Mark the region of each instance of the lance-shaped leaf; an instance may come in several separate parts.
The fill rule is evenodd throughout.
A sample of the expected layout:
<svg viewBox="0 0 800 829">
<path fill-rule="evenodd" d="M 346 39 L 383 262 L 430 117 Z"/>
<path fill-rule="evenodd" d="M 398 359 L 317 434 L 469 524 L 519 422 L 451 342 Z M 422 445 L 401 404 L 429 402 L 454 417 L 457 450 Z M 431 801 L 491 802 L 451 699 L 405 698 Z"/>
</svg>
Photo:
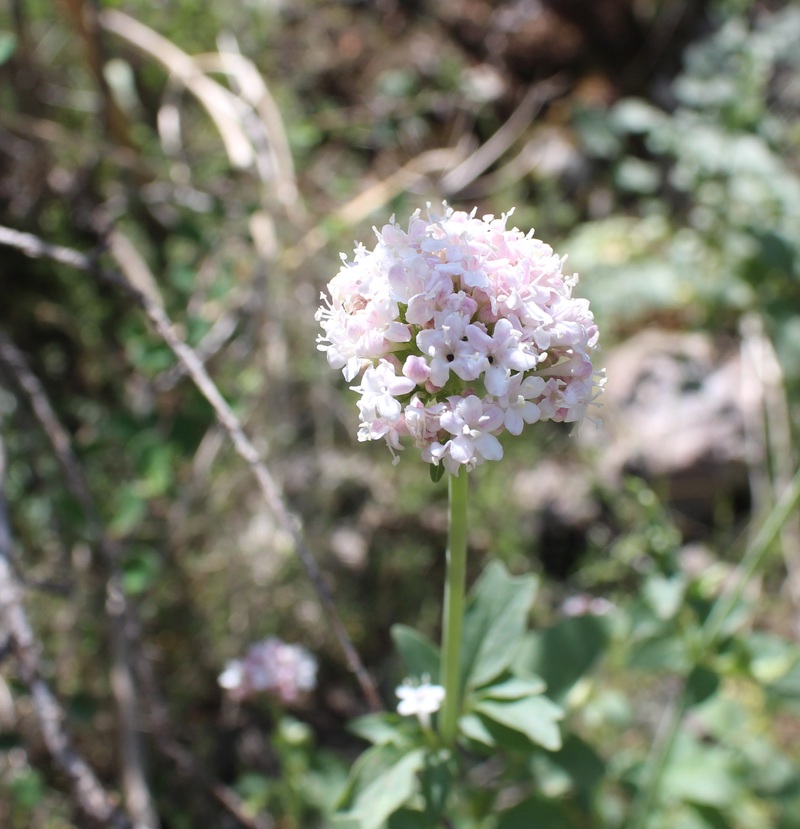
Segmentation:
<svg viewBox="0 0 800 829">
<path fill-rule="evenodd" d="M 527 737 L 532 742 L 554 752 L 562 746 L 560 730 L 557 723 L 563 716 L 562 709 L 543 696 L 536 696 L 508 701 L 490 700 L 482 700 L 475 704 L 473 710 L 479 715 Z"/>
<path fill-rule="evenodd" d="M 405 664 L 410 676 L 420 679 L 427 677 L 430 682 L 436 684 L 439 680 L 440 661 L 439 650 L 424 636 L 408 626 L 397 624 L 391 627 L 391 634 L 395 644 Z"/>
<path fill-rule="evenodd" d="M 533 603 L 538 585 L 537 579 L 531 575 L 512 577 L 500 562 L 492 562 L 476 585 L 465 616 L 462 652 L 462 669 L 466 688 L 475 688 L 486 684 L 501 674 L 512 662 L 527 627 L 528 615 Z"/>
<path fill-rule="evenodd" d="M 381 829 L 388 818 L 405 804 L 419 790 L 418 772 L 424 767 L 425 753 L 423 749 L 417 749 L 403 755 L 377 775 L 353 797 L 351 807 L 346 812 L 336 815 L 334 822 L 336 829 Z"/>
</svg>

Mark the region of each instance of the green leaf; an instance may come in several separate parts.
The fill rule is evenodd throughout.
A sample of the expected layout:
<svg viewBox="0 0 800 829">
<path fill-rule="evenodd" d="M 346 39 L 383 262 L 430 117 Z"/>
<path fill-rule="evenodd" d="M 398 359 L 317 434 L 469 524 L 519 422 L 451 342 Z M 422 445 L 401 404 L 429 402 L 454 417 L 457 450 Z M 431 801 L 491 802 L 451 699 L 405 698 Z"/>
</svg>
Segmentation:
<svg viewBox="0 0 800 829">
<path fill-rule="evenodd" d="M 786 705 L 800 713 L 800 660 L 798 660 L 777 680 L 767 685 L 766 688 L 769 697 L 776 702 Z"/>
<path fill-rule="evenodd" d="M 147 511 L 147 503 L 136 490 L 135 485 L 126 484 L 119 487 L 114 499 L 115 505 L 113 516 L 109 525 L 109 531 L 114 537 L 119 538 L 131 533 L 145 518 Z"/>
<path fill-rule="evenodd" d="M 662 620 L 668 620 L 675 616 L 682 605 L 686 589 L 686 579 L 682 574 L 668 578 L 660 574 L 655 574 L 647 579 L 644 586 L 644 596 L 656 616 Z"/>
<path fill-rule="evenodd" d="M 400 727 L 403 721 L 399 715 L 391 713 L 373 713 L 361 717 L 349 723 L 348 730 L 365 740 L 376 745 L 400 744 L 403 740 L 404 736 Z"/>
<path fill-rule="evenodd" d="M 451 752 L 443 751 L 439 753 L 428 753 L 424 769 L 421 775 L 421 785 L 428 827 L 440 825 L 440 819 L 446 807 L 454 776 L 457 771 Z"/>
<path fill-rule="evenodd" d="M 418 789 L 419 783 L 416 775 L 423 767 L 426 753 L 420 748 L 406 754 L 376 777 L 356 795 L 352 808 L 345 813 L 336 816 L 334 825 L 342 829 L 351 827 L 361 829 L 381 829 L 388 817 L 406 803 Z"/>
<path fill-rule="evenodd" d="M 496 829 L 579 829 L 579 825 L 567 812 L 565 806 L 561 803 L 535 796 L 516 804 L 513 808 L 499 814 Z"/>
<path fill-rule="evenodd" d="M 387 829 L 430 829 L 430 823 L 423 812 L 406 808 L 402 808 L 391 815 L 388 820 Z"/>
<path fill-rule="evenodd" d="M 518 699 L 542 694 L 546 688 L 546 684 L 541 678 L 526 678 L 512 677 L 496 684 L 487 686 L 476 691 L 476 697 L 483 699 L 508 700 Z"/>
<path fill-rule="evenodd" d="M 42 776 L 37 770 L 31 770 L 20 773 L 11 779 L 10 785 L 11 795 L 16 804 L 27 809 L 33 809 L 37 807 L 46 795 L 46 786 Z"/>
<path fill-rule="evenodd" d="M 532 742 L 552 751 L 558 750 L 562 745 L 560 731 L 557 723 L 563 716 L 562 710 L 548 699 L 542 696 L 509 701 L 480 700 L 473 708 L 479 714 L 526 736 Z"/>
<path fill-rule="evenodd" d="M 465 615 L 462 657 L 464 682 L 467 688 L 480 687 L 498 676 L 511 664 L 527 626 L 528 615 L 534 600 L 538 584 L 537 579 L 531 575 L 512 577 L 501 563 L 493 562 L 485 571 L 473 590 L 472 598 Z"/>
<path fill-rule="evenodd" d="M 17 37 L 11 32 L 2 31 L 0 34 L 0 65 L 6 63 L 13 55 L 17 47 Z"/>
<path fill-rule="evenodd" d="M 267 807 L 274 785 L 272 781 L 263 775 L 255 773 L 244 773 L 236 782 L 235 787 L 236 791 L 250 810 L 255 814 Z"/>
<path fill-rule="evenodd" d="M 431 464 L 430 463 L 429 468 L 430 477 L 433 483 L 437 483 L 441 480 L 444 475 L 445 471 L 445 467 L 441 464 L 437 465 Z"/>
<path fill-rule="evenodd" d="M 563 699 L 576 682 L 586 674 L 605 651 L 609 640 L 607 622 L 599 616 L 581 616 L 566 619 L 545 631 L 528 634 L 518 656 L 514 661 L 515 671 L 526 676 L 538 675 L 546 682 L 548 696 L 557 701 Z"/>
<path fill-rule="evenodd" d="M 691 670 L 691 660 L 686 643 L 675 634 L 657 636 L 639 643 L 632 649 L 627 662 L 628 667 L 645 670 L 658 671 L 670 671 L 678 673 L 684 673 Z"/>
<path fill-rule="evenodd" d="M 389 769 L 405 752 L 392 744 L 383 744 L 374 746 L 361 754 L 352 765 L 347 783 L 340 796 L 336 807 L 341 810 L 348 809 L 354 803 L 360 792 L 366 788 L 383 773 Z"/>
<path fill-rule="evenodd" d="M 139 595 L 151 587 L 161 573 L 161 562 L 157 554 L 153 550 L 143 549 L 132 554 L 122 564 L 122 582 L 124 591 L 130 595 Z"/>
<path fill-rule="evenodd" d="M 474 714 L 466 714 L 459 719 L 459 732 L 469 739 L 487 746 L 493 748 L 498 744 L 491 732 L 482 718 Z"/>
<path fill-rule="evenodd" d="M 741 788 L 742 781 L 735 779 L 733 772 L 733 762 L 730 754 L 725 750 L 712 746 L 705 746 L 693 738 L 682 736 L 677 741 L 669 764 L 664 773 L 662 788 L 665 797 L 711 806 L 724 807 L 734 801 Z"/>
<path fill-rule="evenodd" d="M 693 808 L 697 814 L 710 829 L 730 829 L 731 824 L 721 811 L 715 807 L 704 805 L 694 804 Z"/>
<path fill-rule="evenodd" d="M 605 776 L 606 772 L 605 762 L 590 745 L 576 735 L 569 735 L 559 751 L 550 755 L 550 759 L 568 774 L 577 790 L 589 794 Z"/>
<path fill-rule="evenodd" d="M 424 636 L 408 626 L 397 624 L 391 627 L 391 636 L 411 676 L 420 679 L 427 676 L 434 685 L 439 680 L 440 660 L 439 650 Z"/>
<path fill-rule="evenodd" d="M 701 666 L 695 666 L 687 680 L 685 693 L 686 703 L 689 707 L 697 705 L 703 702 L 713 695 L 719 687 L 720 683 L 719 676 L 713 671 L 708 668 Z"/>
</svg>

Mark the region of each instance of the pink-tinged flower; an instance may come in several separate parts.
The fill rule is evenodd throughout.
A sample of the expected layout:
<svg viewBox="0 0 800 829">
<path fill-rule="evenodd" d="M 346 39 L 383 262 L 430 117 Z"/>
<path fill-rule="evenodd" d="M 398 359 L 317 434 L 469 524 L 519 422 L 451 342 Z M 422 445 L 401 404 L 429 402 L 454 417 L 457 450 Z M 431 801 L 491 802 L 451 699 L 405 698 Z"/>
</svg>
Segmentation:
<svg viewBox="0 0 800 829">
<path fill-rule="evenodd" d="M 497 401 L 504 413 L 504 426 L 513 435 L 520 435 L 525 423 L 530 424 L 537 422 L 542 416 L 541 408 L 535 401 L 540 400 L 546 389 L 546 383 L 541 377 L 530 375 L 526 377 L 521 373 L 515 375 L 510 379 L 505 394 Z"/>
<path fill-rule="evenodd" d="M 350 388 L 362 394 L 358 405 L 363 419 L 367 420 L 379 417 L 392 419 L 400 416 L 402 409 L 400 402 L 397 398 L 411 392 L 416 386 L 416 382 L 412 379 L 397 375 L 393 366 L 387 360 L 380 360 L 377 366 L 369 366 L 363 374 L 361 384 Z"/>
<path fill-rule="evenodd" d="M 303 646 L 287 644 L 274 636 L 263 641 L 251 645 L 243 659 L 229 661 L 218 679 L 219 684 L 234 701 L 242 701 L 260 692 L 270 693 L 285 704 L 292 704 L 316 686 L 317 661 Z"/>
<path fill-rule="evenodd" d="M 452 436 L 444 445 L 437 442 L 431 445 L 431 461 L 436 463 L 436 459 L 444 464 L 446 469 L 452 474 L 458 474 L 459 467 L 463 465 L 471 469 L 486 460 L 500 460 L 503 456 L 503 448 L 494 433 L 503 427 L 503 413 L 500 407 L 493 403 L 484 401 L 473 394 L 465 398 L 449 398 L 450 408 L 443 413 L 440 418 L 441 427 Z"/>
<path fill-rule="evenodd" d="M 323 330 L 317 341 L 333 368 L 341 369 L 348 382 L 362 377 L 352 388 L 360 394 L 359 440 L 385 439 L 393 454 L 402 448 L 401 438 L 410 436 L 426 461 L 443 466 L 452 473 L 503 457 L 498 435 L 505 431 L 516 435 L 536 420 L 580 421 L 601 389 L 592 361 L 599 336 L 587 301 L 571 296 L 578 278 L 562 273 L 564 260 L 542 241 L 507 225 L 508 215 L 477 218 L 474 212 L 454 211 L 445 204 L 441 215 L 413 213 L 405 231 L 393 220 L 376 233 L 379 241 L 372 251 L 360 245 L 331 281 L 316 316 Z"/>
</svg>

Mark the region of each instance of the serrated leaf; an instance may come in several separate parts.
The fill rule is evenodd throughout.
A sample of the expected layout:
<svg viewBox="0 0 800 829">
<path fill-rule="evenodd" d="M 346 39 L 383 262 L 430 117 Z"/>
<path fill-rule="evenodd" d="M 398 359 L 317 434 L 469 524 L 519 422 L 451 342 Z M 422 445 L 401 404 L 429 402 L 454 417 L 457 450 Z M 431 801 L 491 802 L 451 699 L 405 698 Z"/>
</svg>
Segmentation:
<svg viewBox="0 0 800 829">
<path fill-rule="evenodd" d="M 527 628 L 528 615 L 535 597 L 538 581 L 531 575 L 512 577 L 501 563 L 493 562 L 485 571 L 473 590 L 472 598 L 465 615 L 462 655 L 463 680 L 467 688 L 481 687 L 501 674 L 512 662 L 519 644 Z"/>
<path fill-rule="evenodd" d="M 417 773 L 421 770 L 424 764 L 425 752 L 420 748 L 406 754 L 376 777 L 355 798 L 352 807 L 346 812 L 335 817 L 334 825 L 339 829 L 381 829 L 387 818 L 407 802 L 418 789 Z"/>
<path fill-rule="evenodd" d="M 405 664 L 410 676 L 420 679 L 427 676 L 432 683 L 439 683 L 440 659 L 439 650 L 424 636 L 408 626 L 397 624 L 391 627 L 391 636 Z"/>
<path fill-rule="evenodd" d="M 553 751 L 559 750 L 562 744 L 560 730 L 557 723 L 563 716 L 563 711 L 546 697 L 538 696 L 526 699 L 507 701 L 481 700 L 473 708 L 477 713 L 526 736 L 531 742 Z"/>
</svg>

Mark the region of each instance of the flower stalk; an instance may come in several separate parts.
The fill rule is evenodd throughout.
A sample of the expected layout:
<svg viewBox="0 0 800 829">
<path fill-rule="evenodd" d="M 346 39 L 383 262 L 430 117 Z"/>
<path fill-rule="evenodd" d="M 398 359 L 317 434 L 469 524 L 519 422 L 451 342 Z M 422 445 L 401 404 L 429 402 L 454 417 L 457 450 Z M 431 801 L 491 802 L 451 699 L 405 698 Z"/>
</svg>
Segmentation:
<svg viewBox="0 0 800 829">
<path fill-rule="evenodd" d="M 445 587 L 443 626 L 443 638 L 441 656 L 441 681 L 445 689 L 445 694 L 439 722 L 440 731 L 443 743 L 449 747 L 455 746 L 461 703 L 461 648 L 463 629 L 465 597 L 467 538 L 468 472 L 461 468 L 459 475 L 449 475 L 449 535 L 447 553 L 447 571 Z"/>
</svg>

